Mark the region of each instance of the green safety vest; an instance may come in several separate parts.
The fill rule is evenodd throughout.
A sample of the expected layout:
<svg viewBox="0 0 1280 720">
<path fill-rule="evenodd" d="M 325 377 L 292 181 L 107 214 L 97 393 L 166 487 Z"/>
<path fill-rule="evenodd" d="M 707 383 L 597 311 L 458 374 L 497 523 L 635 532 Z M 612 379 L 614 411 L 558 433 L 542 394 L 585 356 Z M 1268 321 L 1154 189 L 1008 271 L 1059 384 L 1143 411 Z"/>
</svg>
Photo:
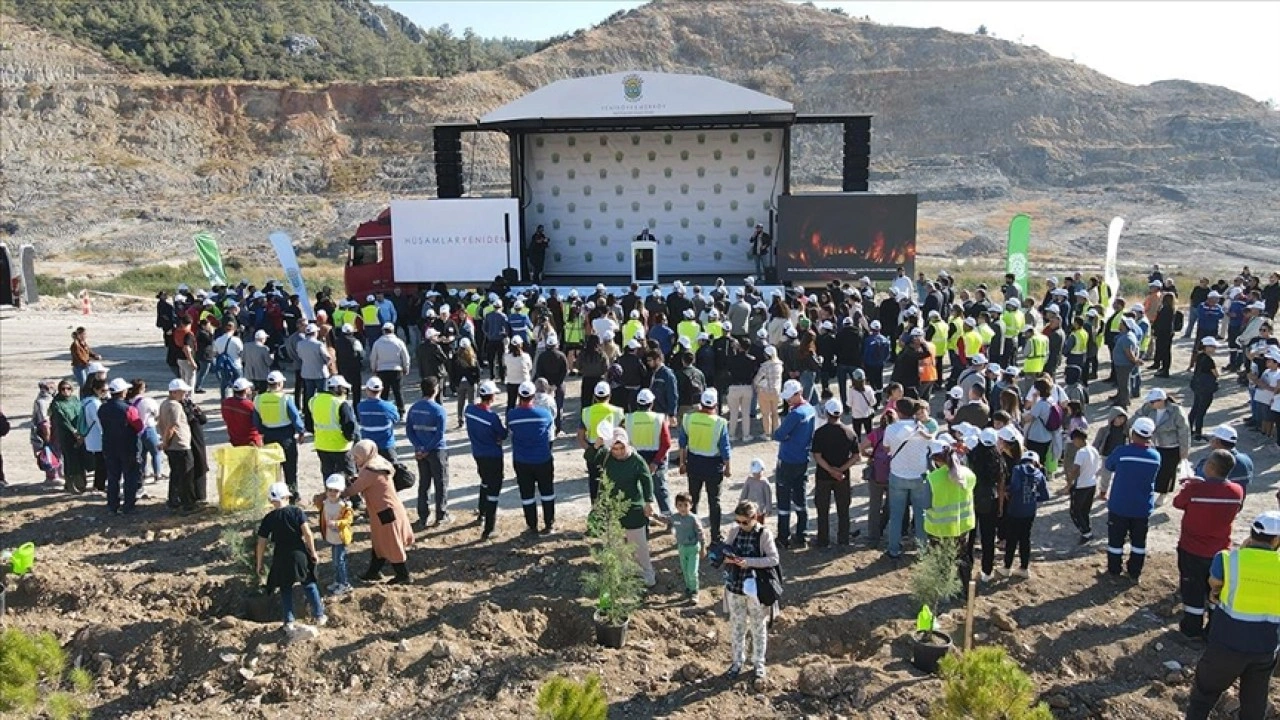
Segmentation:
<svg viewBox="0 0 1280 720">
<path fill-rule="evenodd" d="M 695 320 L 685 320 L 680 322 L 677 328 L 677 336 L 683 338 L 687 337 L 690 343 L 691 348 L 696 350 L 698 346 L 697 341 L 697 337 L 702 331 L 701 327 Z"/>
<path fill-rule="evenodd" d="M 1083 354 L 1087 351 L 1088 333 L 1083 329 L 1072 330 L 1071 336 L 1074 342 L 1072 355 Z"/>
<path fill-rule="evenodd" d="M 980 336 L 983 346 L 989 346 L 991 341 L 995 335 L 995 330 L 988 324 L 980 324 L 976 329 Z"/>
<path fill-rule="evenodd" d="M 375 327 L 379 324 L 378 317 L 378 307 L 372 303 L 361 308 L 360 315 L 363 321 L 365 328 L 370 328 Z"/>
<path fill-rule="evenodd" d="M 688 451 L 697 455 L 712 457 L 720 455 L 719 442 L 722 433 L 726 433 L 728 428 L 726 420 L 720 416 L 702 412 L 695 412 L 684 415 L 683 427 L 688 439 L 687 444 Z"/>
<path fill-rule="evenodd" d="M 319 451 L 340 453 L 349 451 L 353 443 L 343 434 L 339 420 L 339 409 L 345 401 L 331 394 L 322 392 L 313 396 L 309 403 L 315 432 L 315 449 Z"/>
<path fill-rule="evenodd" d="M 655 451 L 659 450 L 661 430 L 667 420 L 663 414 L 650 411 L 638 411 L 626 416 L 626 425 L 633 448 L 640 451 Z"/>
<path fill-rule="evenodd" d="M 960 537 L 974 529 L 976 525 L 976 517 L 973 504 L 973 491 L 976 484 L 976 475 L 967 468 L 960 468 L 959 473 L 963 482 L 963 486 L 957 484 L 949 477 L 950 467 L 944 466 L 932 470 L 927 476 L 931 491 L 931 506 L 925 511 L 924 528 L 928 535 L 941 538 L 953 538 Z"/>
<path fill-rule="evenodd" d="M 288 414 L 285 393 L 281 392 L 266 392 L 257 396 L 254 401 L 255 409 L 258 413 L 264 426 L 270 428 L 284 427 L 290 425 L 291 421 Z"/>
<path fill-rule="evenodd" d="M 964 332 L 963 337 L 965 345 L 965 357 L 971 359 L 975 354 L 979 353 L 985 344 L 981 335 L 975 330 Z"/>
<path fill-rule="evenodd" d="M 582 317 L 580 314 L 576 319 L 565 320 L 565 344 L 582 344 L 584 340 L 584 326 Z"/>
<path fill-rule="evenodd" d="M 1223 560 L 1223 586 L 1220 593 L 1219 609 L 1237 621 L 1280 623 L 1280 553 L 1267 549 L 1251 547 L 1243 547 L 1233 550 L 1220 552 Z"/>
<path fill-rule="evenodd" d="M 964 331 L 964 324 L 962 318 L 952 318 L 949 323 L 951 330 L 948 337 L 947 344 L 947 349 L 955 353 L 959 348 L 959 340 Z"/>
<path fill-rule="evenodd" d="M 624 419 L 624 413 L 621 409 L 606 402 L 597 402 L 580 412 L 588 443 L 594 443 L 597 438 L 596 430 L 600 423 L 608 418 L 616 428 L 621 425 Z"/>
<path fill-rule="evenodd" d="M 1025 316 L 1021 310 L 1005 310 L 1001 316 L 1005 331 L 1005 338 L 1011 338 L 1016 337 L 1026 325 Z"/>
<path fill-rule="evenodd" d="M 936 347 L 945 348 L 948 343 L 948 326 L 943 320 L 938 320 L 930 323 L 930 327 L 934 330 L 934 335 L 931 341 Z"/>
<path fill-rule="evenodd" d="M 628 342 L 644 329 L 644 324 L 639 320 L 630 320 L 622 326 L 622 335 L 624 344 Z"/>
<path fill-rule="evenodd" d="M 706 330 L 711 340 L 720 339 L 725 333 L 720 321 L 716 320 L 708 323 Z"/>
<path fill-rule="evenodd" d="M 1046 363 L 1049 350 L 1049 339 L 1042 332 L 1038 331 L 1030 337 L 1028 345 L 1028 353 L 1023 370 L 1026 375 L 1037 375 L 1043 372 Z"/>
</svg>

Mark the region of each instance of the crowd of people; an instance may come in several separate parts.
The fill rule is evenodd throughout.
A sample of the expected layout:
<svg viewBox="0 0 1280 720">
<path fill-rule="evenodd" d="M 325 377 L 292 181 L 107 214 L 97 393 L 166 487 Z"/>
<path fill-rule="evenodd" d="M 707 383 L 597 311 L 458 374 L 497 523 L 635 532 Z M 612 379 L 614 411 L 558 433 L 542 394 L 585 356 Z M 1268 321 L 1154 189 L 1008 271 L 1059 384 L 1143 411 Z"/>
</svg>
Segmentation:
<svg viewBox="0 0 1280 720">
<path fill-rule="evenodd" d="M 697 602 L 699 554 L 727 544 L 726 601 L 734 626 L 733 673 L 745 663 L 744 637 L 754 642 L 751 663 L 764 674 L 764 604 L 752 571 L 778 566 L 780 549 L 848 545 L 860 536 L 896 560 L 909 543 L 954 542 L 960 576 L 988 583 L 1002 575 L 1029 576 L 1036 507 L 1056 492 L 1070 497 L 1070 515 L 1083 545 L 1093 540 L 1092 507 L 1106 502 L 1106 577 L 1141 578 L 1150 516 L 1170 496 L 1185 516 L 1178 550 L 1187 635 L 1203 636 L 1211 589 L 1241 581 L 1228 550 L 1231 522 L 1254 475 L 1241 443 L 1280 443 L 1280 345 L 1274 335 L 1280 274 L 1262 278 L 1245 269 L 1229 280 L 1202 278 L 1186 297 L 1156 266 L 1141 300 L 1115 297 L 1099 277 L 1047 278 L 1040 297 L 1025 296 L 1010 274 L 1000 288 L 959 288 L 949 274 L 912 279 L 903 271 L 879 292 L 869 278 L 811 288 L 712 285 L 631 288 L 616 297 L 600 284 L 589 292 L 507 288 L 500 278 L 481 292 L 438 287 L 336 300 L 326 288 L 315 299 L 312 319 L 276 282 L 158 296 L 156 321 L 175 377 L 159 405 L 139 381 L 109 380 L 82 327 L 72 337 L 72 380 L 43 382 L 35 406 L 31 445 L 50 482 L 84 493 L 88 473 L 113 512 L 132 513 L 147 469 L 158 478 L 167 459 L 171 506 L 195 513 L 205 499 L 204 416 L 189 394 L 203 392 L 211 371 L 223 396 L 221 410 L 232 445 L 281 444 L 286 455 L 278 504 L 298 503 L 297 453 L 310 434 L 331 498 L 318 498 L 328 537 L 340 538 L 341 497 L 363 495 L 375 539 L 368 580 L 390 562 L 398 582 L 408 582 L 407 550 L 416 529 L 453 522 L 447 493 L 459 470 L 446 441 L 451 395 L 456 426 L 465 428 L 479 486 L 477 511 L 482 539 L 493 539 L 508 443 L 528 534 L 556 532 L 555 439 L 572 431 L 585 460 L 593 503 L 603 477 L 632 504 L 624 523 L 646 585 L 656 580 L 647 545 L 651 527 L 671 526 L 677 535 L 686 589 Z M 735 468 L 735 452 L 767 438 L 777 442 L 772 484 L 754 452 L 728 535 L 722 532 L 722 495 Z M 1258 602 L 1267 612 L 1234 614 L 1233 596 L 1218 596 L 1209 642 L 1261 623 L 1273 637 L 1280 617 L 1275 598 Z M 1209 408 L 1229 380 L 1248 387 L 1245 427 L 1204 427 Z M 420 479 L 414 525 L 396 494 L 399 433 L 409 442 Z M 850 527 L 855 467 L 870 497 L 865 529 Z M 1275 542 L 1274 518 L 1260 518 L 1249 548 Z M 1173 368 L 1171 350 L 1180 337 L 1192 344 L 1188 368 Z M 1187 377 L 1185 392 L 1143 386 L 1176 373 Z M 415 367 L 421 398 L 406 408 L 402 384 Z M 267 538 L 298 523 L 292 513 L 263 528 Z M 1086 411 L 1097 403 L 1111 405 L 1105 422 L 1091 425 Z M 1196 468 L 1188 465 L 1193 443 L 1212 450 Z M 812 535 L 808 517 L 811 466 L 816 527 Z M 344 552 L 343 570 L 330 589 L 347 592 Z M 284 573 L 295 582 L 315 579 L 313 571 Z M 576 414 L 566 413 L 566 396 L 581 398 Z M 685 476 L 685 491 L 673 493 L 674 476 Z M 1213 688 L 1197 680 L 1202 704 Z"/>
</svg>

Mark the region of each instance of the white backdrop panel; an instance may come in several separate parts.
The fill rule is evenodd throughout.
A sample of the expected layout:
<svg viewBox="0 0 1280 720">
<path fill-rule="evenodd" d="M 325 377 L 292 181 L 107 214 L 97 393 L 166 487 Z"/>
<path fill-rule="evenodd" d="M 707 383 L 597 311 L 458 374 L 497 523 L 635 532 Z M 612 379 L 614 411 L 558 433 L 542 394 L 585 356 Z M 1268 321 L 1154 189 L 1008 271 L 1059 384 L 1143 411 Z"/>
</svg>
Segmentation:
<svg viewBox="0 0 1280 720">
<path fill-rule="evenodd" d="M 520 268 L 520 244 L 518 240 L 518 200 L 511 198 L 475 198 L 471 199 L 404 199 L 391 201 L 393 264 L 396 282 L 451 282 L 490 281 L 508 267 L 505 220 L 510 222 L 512 236 L 510 266 Z"/>
<path fill-rule="evenodd" d="M 659 266 L 662 276 L 686 274 L 749 274 L 755 269 L 747 241 L 756 222 L 768 223 L 769 212 L 782 188 L 783 134 L 780 129 L 736 129 L 598 133 L 554 133 L 530 135 L 526 139 L 524 176 L 530 190 L 525 211 L 525 228 L 530 236 L 538 224 L 544 225 L 551 242 L 546 265 L 547 274 L 587 276 L 630 273 L 628 250 L 630 242 L 646 225 L 659 242 Z"/>
</svg>

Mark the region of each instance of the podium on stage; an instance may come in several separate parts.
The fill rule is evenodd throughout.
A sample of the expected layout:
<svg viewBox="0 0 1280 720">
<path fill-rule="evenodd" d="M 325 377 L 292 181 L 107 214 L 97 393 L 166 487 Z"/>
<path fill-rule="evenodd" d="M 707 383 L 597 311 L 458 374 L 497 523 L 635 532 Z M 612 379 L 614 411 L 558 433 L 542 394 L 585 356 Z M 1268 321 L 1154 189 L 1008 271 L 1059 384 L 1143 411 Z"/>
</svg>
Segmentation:
<svg viewBox="0 0 1280 720">
<path fill-rule="evenodd" d="M 638 284 L 654 284 L 658 283 L 657 242 L 649 240 L 634 240 L 631 245 L 631 282 Z"/>
</svg>

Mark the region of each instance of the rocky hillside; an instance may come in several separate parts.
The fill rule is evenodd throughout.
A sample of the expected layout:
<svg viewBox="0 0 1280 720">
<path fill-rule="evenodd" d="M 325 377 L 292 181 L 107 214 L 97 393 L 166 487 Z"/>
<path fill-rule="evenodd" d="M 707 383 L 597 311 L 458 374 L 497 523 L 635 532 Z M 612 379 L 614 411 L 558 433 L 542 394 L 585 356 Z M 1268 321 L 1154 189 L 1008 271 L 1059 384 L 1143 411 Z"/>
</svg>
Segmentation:
<svg viewBox="0 0 1280 720">
<path fill-rule="evenodd" d="M 1280 119 L 1257 102 L 1223 88 L 1176 81 L 1135 88 L 1029 47 L 987 37 L 883 26 L 781 2 L 697 3 L 658 1 L 498 70 L 469 73 L 444 79 L 408 78 L 317 85 L 211 80 L 195 81 L 122 71 L 98 54 L 10 18 L 3 18 L 4 57 L 0 60 L 0 160 L 5 177 L 0 212 L 15 219 L 19 241 L 38 241 L 51 253 L 79 244 L 124 243 L 139 251 L 189 237 L 192 227 L 211 227 L 233 237 L 264 238 L 267 227 L 291 227 L 302 240 L 333 239 L 394 195 L 432 194 L 431 127 L 439 121 L 468 121 L 549 81 L 572 76 L 630 68 L 711 74 L 791 100 L 804 112 L 873 112 L 874 189 L 919 191 L 924 199 L 969 199 L 1004 195 L 1012 188 L 1103 187 L 1116 184 L 1177 185 L 1225 181 L 1271 182 L 1280 177 Z M 834 184 L 838 178 L 838 137 L 812 128 L 798 132 L 794 178 L 801 184 Z M 465 155 L 471 187 L 501 186 L 507 179 L 505 137 L 487 134 L 467 139 Z"/>
</svg>

